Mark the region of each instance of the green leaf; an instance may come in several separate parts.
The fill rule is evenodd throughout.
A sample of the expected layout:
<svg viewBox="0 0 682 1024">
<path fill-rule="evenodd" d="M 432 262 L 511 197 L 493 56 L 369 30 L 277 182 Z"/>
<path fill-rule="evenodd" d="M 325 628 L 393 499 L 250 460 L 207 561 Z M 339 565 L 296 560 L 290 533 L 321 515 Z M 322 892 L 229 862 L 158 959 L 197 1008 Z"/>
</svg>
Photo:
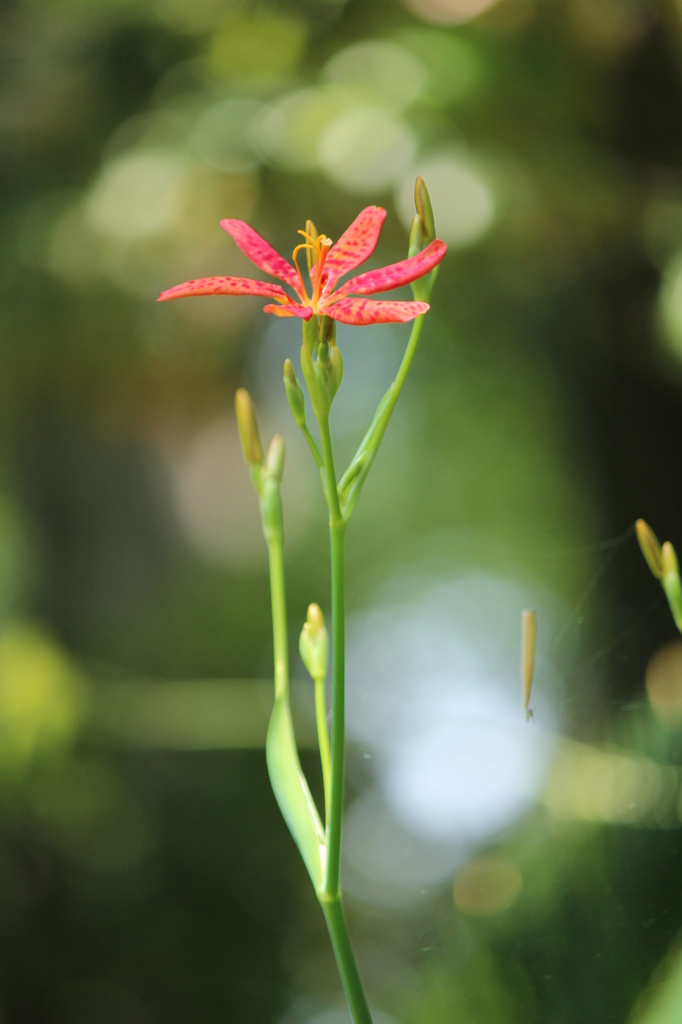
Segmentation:
<svg viewBox="0 0 682 1024">
<path fill-rule="evenodd" d="M 266 739 L 266 757 L 268 770 L 275 797 L 289 829 L 298 847 L 315 888 L 319 892 L 322 888 L 326 850 L 324 832 L 319 816 L 299 761 L 288 699 L 283 695 L 275 701 Z"/>
</svg>

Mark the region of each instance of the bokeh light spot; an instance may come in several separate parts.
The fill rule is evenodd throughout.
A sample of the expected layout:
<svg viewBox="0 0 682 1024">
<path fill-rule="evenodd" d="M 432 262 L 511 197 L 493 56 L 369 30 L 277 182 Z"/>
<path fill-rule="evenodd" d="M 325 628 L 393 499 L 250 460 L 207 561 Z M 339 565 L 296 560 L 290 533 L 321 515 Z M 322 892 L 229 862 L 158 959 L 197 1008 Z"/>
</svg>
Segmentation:
<svg viewBox="0 0 682 1024">
<path fill-rule="evenodd" d="M 53 640 L 38 628 L 17 622 L 7 627 L 0 637 L 0 763 L 7 768 L 25 765 L 42 749 L 57 749 L 71 743 L 86 707 L 87 695 L 84 683 L 66 656 Z"/>
<path fill-rule="evenodd" d="M 366 106 L 352 109 L 335 118 L 327 127 L 320 138 L 318 151 L 320 163 L 332 181 L 349 192 L 359 194 L 383 190 L 393 185 L 411 163 L 416 153 L 417 141 L 414 131 L 406 124 L 383 108 Z"/>
<path fill-rule="evenodd" d="M 519 895 L 524 884 L 520 870 L 509 858 L 499 855 L 479 855 L 469 862 L 456 878 L 453 887 L 453 896 L 456 907 L 461 911 L 471 916 L 481 917 L 492 916 L 509 908 Z"/>
<path fill-rule="evenodd" d="M 406 6 L 414 13 L 433 23 L 446 24 L 456 24 L 470 21 L 478 17 L 500 2 L 500 0 L 406 0 Z"/>
<path fill-rule="evenodd" d="M 178 219 L 181 202 L 182 177 L 186 167 L 186 161 L 172 151 L 135 152 L 112 161 L 103 171 L 86 201 L 86 214 L 91 225 L 103 234 L 114 239 L 131 240 L 157 235 L 165 230 Z"/>
<path fill-rule="evenodd" d="M 280 79 L 295 67 L 305 44 L 306 36 L 306 27 L 303 21 L 271 10 L 230 20 L 211 39 L 208 52 L 208 67 L 216 77 L 229 80 L 244 80 L 252 82 L 269 82 Z"/>
<path fill-rule="evenodd" d="M 670 260 L 665 270 L 658 300 L 658 306 L 663 338 L 669 351 L 678 361 L 682 360 L 682 252 L 678 251 Z"/>
<path fill-rule="evenodd" d="M 348 46 L 333 56 L 324 69 L 323 76 L 333 84 L 344 87 L 366 103 L 394 105 L 398 107 L 404 107 L 414 102 L 423 95 L 429 80 L 429 75 L 423 63 L 414 53 L 397 43 L 388 41 L 365 41 Z"/>
<path fill-rule="evenodd" d="M 682 723 L 682 642 L 678 641 L 660 648 L 651 658 L 646 668 L 646 690 L 651 707 L 658 720 L 670 727 L 675 727 Z"/>
</svg>

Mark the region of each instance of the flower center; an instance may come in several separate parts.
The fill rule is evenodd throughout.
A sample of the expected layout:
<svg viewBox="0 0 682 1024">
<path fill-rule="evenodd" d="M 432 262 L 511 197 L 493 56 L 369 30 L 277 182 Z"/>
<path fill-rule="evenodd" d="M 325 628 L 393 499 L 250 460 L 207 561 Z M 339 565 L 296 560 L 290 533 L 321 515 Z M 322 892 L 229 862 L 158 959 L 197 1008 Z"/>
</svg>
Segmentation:
<svg viewBox="0 0 682 1024">
<path fill-rule="evenodd" d="M 332 243 L 331 239 L 324 235 L 315 236 L 307 231 L 299 230 L 298 233 L 306 240 L 296 246 L 293 252 L 293 261 L 299 277 L 303 297 L 305 302 L 309 301 L 301 273 L 297 261 L 297 255 L 300 250 L 306 250 L 309 255 L 308 263 L 310 276 L 313 287 L 313 294 L 310 303 L 316 313 L 324 282 L 323 277 L 323 269 L 326 258 Z"/>
</svg>

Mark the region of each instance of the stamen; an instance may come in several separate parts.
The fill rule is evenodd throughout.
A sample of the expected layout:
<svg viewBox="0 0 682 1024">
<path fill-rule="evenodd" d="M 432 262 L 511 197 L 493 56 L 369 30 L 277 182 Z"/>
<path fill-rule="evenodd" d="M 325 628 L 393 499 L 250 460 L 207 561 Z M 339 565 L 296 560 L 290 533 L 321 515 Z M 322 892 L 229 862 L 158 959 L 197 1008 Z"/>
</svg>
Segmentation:
<svg viewBox="0 0 682 1024">
<path fill-rule="evenodd" d="M 295 247 L 293 254 L 293 260 L 298 276 L 301 288 L 301 298 L 305 304 L 309 304 L 307 293 L 300 269 L 297 262 L 297 253 L 302 249 L 308 249 L 309 245 L 307 243 L 303 243 Z"/>
<path fill-rule="evenodd" d="M 317 241 L 319 247 L 318 252 L 319 254 L 316 269 L 315 279 L 313 287 L 313 303 L 314 305 L 319 301 L 322 282 L 322 273 L 325 261 L 330 248 L 333 242 L 327 236 L 321 235 Z"/>
<path fill-rule="evenodd" d="M 293 253 L 293 259 L 305 297 L 305 301 L 308 302 L 307 294 L 296 258 L 299 251 L 305 249 L 308 255 L 308 267 L 313 286 L 313 307 L 320 297 L 322 269 L 328 252 L 332 244 L 331 239 L 324 235 L 315 236 L 306 230 L 298 229 L 297 233 L 303 237 L 305 241 L 296 246 Z M 312 270 L 315 266 L 315 278 L 313 283 L 312 281 Z"/>
</svg>

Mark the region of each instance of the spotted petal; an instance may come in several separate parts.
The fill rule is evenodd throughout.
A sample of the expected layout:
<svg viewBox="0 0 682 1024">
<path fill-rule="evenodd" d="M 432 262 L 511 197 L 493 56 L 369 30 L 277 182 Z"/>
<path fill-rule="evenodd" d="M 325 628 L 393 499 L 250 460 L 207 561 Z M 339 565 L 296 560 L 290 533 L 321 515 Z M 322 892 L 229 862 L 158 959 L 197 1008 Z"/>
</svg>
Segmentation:
<svg viewBox="0 0 682 1024">
<path fill-rule="evenodd" d="M 410 258 L 388 266 L 362 274 L 344 283 L 334 294 L 341 295 L 353 293 L 358 294 L 372 294 L 403 286 L 429 273 L 444 257 L 447 247 L 443 241 L 435 239 L 424 250 Z"/>
<path fill-rule="evenodd" d="M 313 309 L 309 306 L 304 306 L 300 304 L 291 303 L 287 305 L 281 305 L 269 304 L 264 307 L 264 311 L 280 317 L 290 317 L 295 316 L 307 321 L 313 316 Z"/>
<path fill-rule="evenodd" d="M 405 301 L 386 301 L 344 297 L 324 309 L 325 314 L 336 320 L 348 324 L 362 326 L 379 323 L 402 322 L 410 321 L 429 310 L 429 304 L 423 302 Z"/>
<path fill-rule="evenodd" d="M 325 291 L 329 293 L 339 277 L 363 263 L 374 252 L 386 213 L 385 209 L 371 205 L 361 212 L 338 240 L 331 248 L 326 259 L 324 270 L 327 276 Z"/>
<path fill-rule="evenodd" d="M 270 298 L 278 298 L 290 302 L 290 298 L 280 286 L 272 283 L 243 278 L 229 277 L 211 277 L 185 282 L 163 292 L 159 296 L 158 301 L 164 301 L 183 297 L 213 295 L 245 295 L 264 296 Z"/>
<path fill-rule="evenodd" d="M 234 240 L 238 246 L 253 263 L 263 271 L 276 277 L 288 284 L 299 294 L 301 285 L 299 277 L 292 265 L 287 262 L 281 255 L 250 226 L 241 220 L 225 219 L 220 222 L 222 227 Z"/>
</svg>

